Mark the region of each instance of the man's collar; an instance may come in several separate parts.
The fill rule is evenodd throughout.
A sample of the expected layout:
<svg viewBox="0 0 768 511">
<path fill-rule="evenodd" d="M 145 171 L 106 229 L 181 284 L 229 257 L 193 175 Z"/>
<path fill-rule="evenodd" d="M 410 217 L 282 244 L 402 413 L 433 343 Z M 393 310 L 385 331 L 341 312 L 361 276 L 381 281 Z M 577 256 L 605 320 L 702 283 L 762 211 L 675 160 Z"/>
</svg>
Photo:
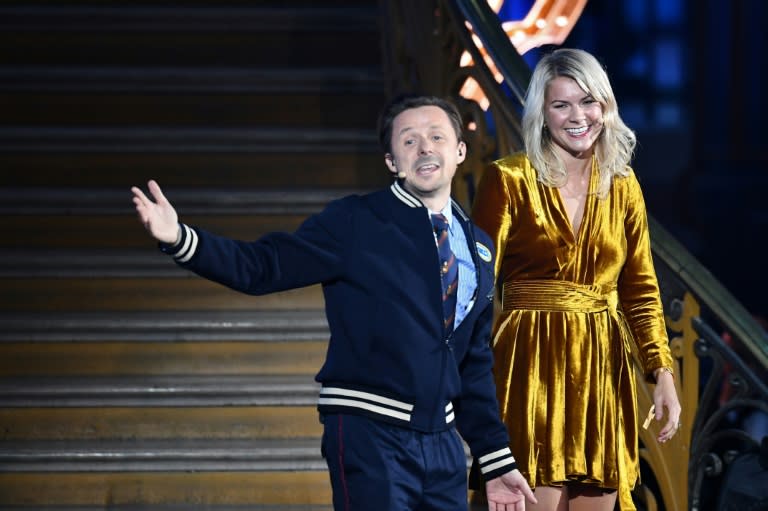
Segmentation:
<svg viewBox="0 0 768 511">
<path fill-rule="evenodd" d="M 408 206 L 415 208 L 421 207 L 425 207 L 421 200 L 411 194 L 403 187 L 401 185 L 399 180 L 395 180 L 390 188 L 394 195 L 398 199 Z"/>
<path fill-rule="evenodd" d="M 402 185 L 400 179 L 394 181 L 390 188 L 394 195 L 398 199 L 408 206 L 416 208 L 421 207 L 429 209 L 420 199 L 409 192 Z M 443 213 L 450 222 L 452 215 L 451 209 L 454 202 L 450 197 L 448 202 L 441 212 Z"/>
</svg>

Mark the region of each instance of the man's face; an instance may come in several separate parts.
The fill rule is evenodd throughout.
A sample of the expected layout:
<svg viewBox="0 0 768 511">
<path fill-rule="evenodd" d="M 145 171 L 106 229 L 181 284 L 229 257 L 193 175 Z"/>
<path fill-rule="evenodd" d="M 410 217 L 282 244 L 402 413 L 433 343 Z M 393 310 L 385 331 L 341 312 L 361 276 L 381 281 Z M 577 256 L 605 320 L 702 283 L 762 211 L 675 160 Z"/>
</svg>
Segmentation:
<svg viewBox="0 0 768 511">
<path fill-rule="evenodd" d="M 403 111 L 393 121 L 391 148 L 391 154 L 385 155 L 385 160 L 392 173 L 404 173 L 404 188 L 421 199 L 443 198 L 447 201 L 450 195 L 451 183 L 458 165 L 464 161 L 466 154 L 465 142 L 459 142 L 448 115 L 438 106 L 423 106 Z"/>
</svg>

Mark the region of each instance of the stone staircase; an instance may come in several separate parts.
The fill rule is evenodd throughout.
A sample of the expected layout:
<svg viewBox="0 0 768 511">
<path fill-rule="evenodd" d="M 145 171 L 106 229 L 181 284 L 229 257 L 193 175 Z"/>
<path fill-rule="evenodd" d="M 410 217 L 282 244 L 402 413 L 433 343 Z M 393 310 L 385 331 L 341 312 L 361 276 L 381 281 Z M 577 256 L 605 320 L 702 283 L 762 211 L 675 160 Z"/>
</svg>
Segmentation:
<svg viewBox="0 0 768 511">
<path fill-rule="evenodd" d="M 273 230 L 291 230 L 332 198 L 381 186 L 389 181 L 373 130 L 383 97 L 376 1 L 278 2 L 249 1 L 121 2 L 73 0 L 64 5 L 54 1 L 0 2 L 0 301 L 0 509 L 43 510 L 147 509 L 266 510 L 330 509 L 330 488 L 319 448 L 320 427 L 315 408 L 317 387 L 312 378 L 323 361 L 328 333 L 318 286 L 262 297 L 242 295 L 189 274 L 161 255 L 135 218 L 128 187 L 157 179 L 185 222 L 245 240 Z"/>
</svg>

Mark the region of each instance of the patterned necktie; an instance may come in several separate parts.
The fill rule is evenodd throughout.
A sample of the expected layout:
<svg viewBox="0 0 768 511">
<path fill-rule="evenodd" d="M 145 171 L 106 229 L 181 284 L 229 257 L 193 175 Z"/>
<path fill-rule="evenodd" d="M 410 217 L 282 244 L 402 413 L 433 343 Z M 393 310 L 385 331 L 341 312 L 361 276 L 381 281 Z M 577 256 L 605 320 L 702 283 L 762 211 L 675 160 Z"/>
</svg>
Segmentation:
<svg viewBox="0 0 768 511">
<path fill-rule="evenodd" d="M 444 323 L 446 334 L 450 334 L 453 330 L 455 314 L 458 282 L 458 269 L 455 256 L 450 247 L 448 227 L 448 223 L 446 217 L 441 214 L 431 214 L 431 220 L 436 234 L 442 284 L 442 296 Z"/>
</svg>

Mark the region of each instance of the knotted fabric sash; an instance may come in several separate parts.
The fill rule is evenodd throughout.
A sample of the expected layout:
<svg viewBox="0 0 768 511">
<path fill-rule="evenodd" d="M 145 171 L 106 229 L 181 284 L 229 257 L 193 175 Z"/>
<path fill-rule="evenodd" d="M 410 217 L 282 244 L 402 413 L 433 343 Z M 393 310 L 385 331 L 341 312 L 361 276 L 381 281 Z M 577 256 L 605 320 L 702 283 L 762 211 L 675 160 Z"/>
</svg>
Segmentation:
<svg viewBox="0 0 768 511">
<path fill-rule="evenodd" d="M 552 280 L 525 280 L 504 282 L 502 303 L 504 311 L 519 309 L 551 311 L 594 313 L 608 310 L 612 315 L 616 313 L 618 302 L 618 295 L 615 288 L 604 288 L 600 286 L 587 286 L 568 281 Z"/>
<path fill-rule="evenodd" d="M 632 335 L 626 320 L 622 312 L 618 307 L 618 293 L 615 287 L 596 286 L 587 286 L 569 281 L 553 280 L 517 280 L 503 283 L 502 309 L 505 313 L 514 310 L 531 310 L 555 312 L 596 313 L 607 311 L 610 315 L 620 332 L 621 344 L 615 347 L 618 356 L 623 359 L 633 352 Z"/>
</svg>

